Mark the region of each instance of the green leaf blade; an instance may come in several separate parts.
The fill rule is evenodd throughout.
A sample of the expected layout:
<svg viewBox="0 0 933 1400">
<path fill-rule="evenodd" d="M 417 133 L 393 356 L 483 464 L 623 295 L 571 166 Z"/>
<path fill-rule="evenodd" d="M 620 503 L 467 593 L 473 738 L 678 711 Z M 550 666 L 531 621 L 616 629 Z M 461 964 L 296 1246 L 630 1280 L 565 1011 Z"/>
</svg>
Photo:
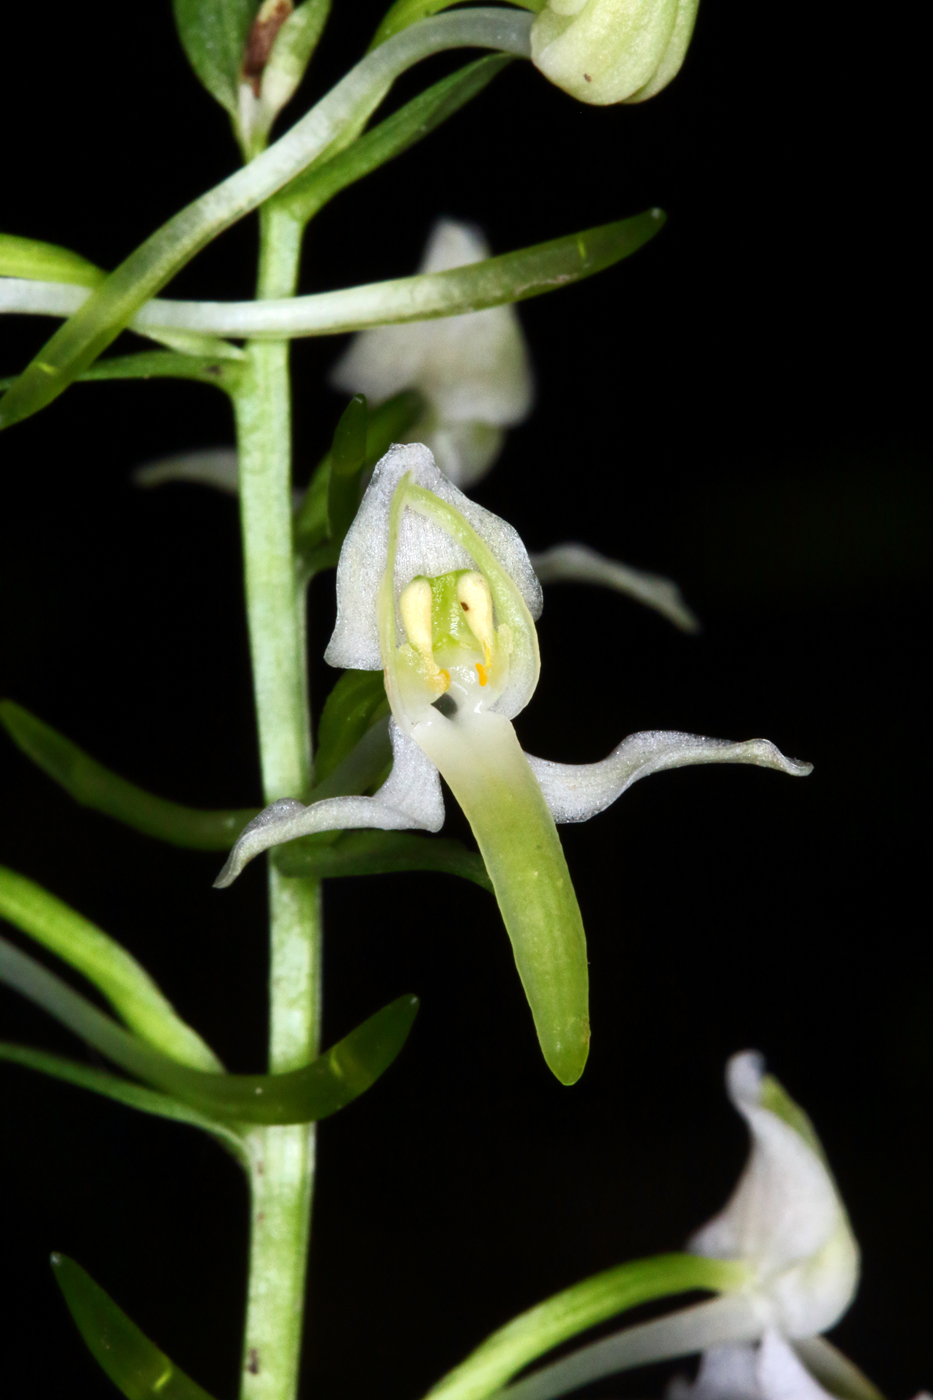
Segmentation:
<svg viewBox="0 0 933 1400">
<path fill-rule="evenodd" d="M 258 813 L 256 808 L 214 811 L 189 808 L 155 796 L 114 774 L 57 731 L 14 702 L 0 701 L 0 721 L 18 748 L 80 804 L 114 818 L 147 836 L 190 849 L 226 851 L 243 828 Z"/>
<path fill-rule="evenodd" d="M 209 1394 L 175 1365 L 161 1350 L 154 1345 L 85 1270 L 67 1256 L 56 1253 L 51 1258 L 54 1273 L 72 1317 L 83 1339 L 97 1362 L 127 1400 L 213 1400 Z"/>
<path fill-rule="evenodd" d="M 233 1155 L 244 1169 L 249 1165 L 244 1140 L 237 1131 L 212 1119 L 170 1096 L 145 1087 L 132 1081 L 60 1056 L 30 1047 L 0 1042 L 0 1060 L 23 1067 L 97 1094 L 125 1106 L 158 1117 L 196 1127 L 212 1136 Z"/>
<path fill-rule="evenodd" d="M 223 1069 L 216 1057 L 191 1026 L 181 1019 L 146 971 L 122 945 L 31 880 L 0 865 L 0 915 L 62 959 L 91 981 L 112 1004 L 126 1023 L 146 1041 L 170 1057 L 201 1070 L 217 1071 Z"/>
<path fill-rule="evenodd" d="M 325 844 L 313 836 L 289 842 L 277 853 L 277 864 L 284 874 L 295 877 L 308 876 L 331 878 L 423 871 L 451 874 L 468 880 L 492 894 L 493 886 L 481 856 L 453 838 L 429 837 L 407 832 L 349 831 L 341 834 L 336 842 Z"/>
<path fill-rule="evenodd" d="M 238 114 L 238 93 L 245 50 L 250 28 L 258 8 L 257 0 L 173 0 L 174 17 L 180 40 L 193 70 L 205 88 L 235 119 Z"/>
<path fill-rule="evenodd" d="M 397 998 L 304 1068 L 277 1075 L 232 1075 L 194 1070 L 171 1060 L 127 1032 L 36 961 L 0 937 L 0 980 L 33 1001 L 120 1067 L 214 1119 L 226 1124 L 279 1124 L 315 1122 L 346 1106 L 374 1083 L 387 1070 L 404 1046 L 418 1010 L 418 999 L 410 995 Z"/>
<path fill-rule="evenodd" d="M 66 248 L 37 240 L 0 233 L 0 276 L 71 284 L 95 288 L 105 280 L 106 273 L 90 261 Z"/>
<path fill-rule="evenodd" d="M 519 1370 L 561 1343 L 583 1331 L 646 1301 L 694 1290 L 731 1291 L 748 1280 L 745 1265 L 687 1254 L 673 1253 L 627 1263 L 599 1273 L 567 1289 L 522 1314 L 492 1334 L 463 1363 L 445 1376 L 429 1393 L 431 1400 L 483 1400 L 497 1393 Z"/>
</svg>

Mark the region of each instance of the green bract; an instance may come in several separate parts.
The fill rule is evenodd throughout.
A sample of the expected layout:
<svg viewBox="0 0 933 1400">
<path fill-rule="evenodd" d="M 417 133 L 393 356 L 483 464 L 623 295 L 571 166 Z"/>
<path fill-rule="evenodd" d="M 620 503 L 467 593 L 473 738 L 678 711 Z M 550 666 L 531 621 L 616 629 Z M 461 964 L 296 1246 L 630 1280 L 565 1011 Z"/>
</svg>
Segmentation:
<svg viewBox="0 0 933 1400">
<path fill-rule="evenodd" d="M 596 105 L 642 101 L 658 93 L 680 71 L 692 34 L 699 0 L 550 0 L 534 22 L 531 33 L 532 61 L 551 81 L 579 100 Z"/>
</svg>

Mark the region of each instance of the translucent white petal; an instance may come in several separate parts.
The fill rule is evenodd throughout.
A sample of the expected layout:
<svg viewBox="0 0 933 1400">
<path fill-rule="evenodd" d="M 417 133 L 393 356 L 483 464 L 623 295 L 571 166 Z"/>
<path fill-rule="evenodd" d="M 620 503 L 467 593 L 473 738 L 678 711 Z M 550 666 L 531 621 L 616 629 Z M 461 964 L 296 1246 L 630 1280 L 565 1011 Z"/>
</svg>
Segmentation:
<svg viewBox="0 0 933 1400">
<path fill-rule="evenodd" d="M 427 413 L 409 432 L 408 441 L 423 441 L 436 452 L 441 469 L 459 486 L 479 478 L 493 463 L 502 444 L 502 428 L 521 422 L 529 413 L 533 399 L 533 377 L 515 307 L 502 306 L 464 315 L 371 329 L 357 335 L 330 375 L 332 385 L 349 393 L 365 393 L 376 405 L 403 389 L 417 389 L 428 402 Z M 432 229 L 419 273 L 435 273 L 481 261 L 491 255 L 482 233 L 470 225 L 443 218 Z M 461 424 L 472 429 L 466 434 L 455 431 Z"/>
<path fill-rule="evenodd" d="M 761 739 L 737 742 L 666 731 L 645 731 L 628 737 L 603 761 L 585 765 L 567 765 L 529 756 L 529 761 L 556 821 L 562 823 L 585 821 L 604 810 L 638 779 L 663 770 L 696 764 L 717 763 L 746 764 L 772 768 L 793 776 L 807 776 L 813 765 L 785 757 L 771 742 Z"/>
<path fill-rule="evenodd" d="M 831 1395 L 812 1377 L 787 1343 L 775 1329 L 769 1329 L 765 1334 L 756 1359 L 759 1400 L 832 1400 Z"/>
<path fill-rule="evenodd" d="M 833 1179 L 814 1139 L 761 1103 L 766 1082 L 762 1057 L 752 1051 L 733 1056 L 727 1067 L 727 1088 L 733 1104 L 747 1121 L 752 1137 L 751 1153 L 737 1188 L 724 1210 L 692 1238 L 689 1248 L 710 1257 L 746 1260 L 756 1268 L 756 1292 L 771 1305 L 774 1323 L 787 1338 L 806 1338 L 831 1327 L 846 1310 L 854 1295 L 858 1278 L 858 1250 Z"/>
<path fill-rule="evenodd" d="M 543 552 L 530 555 L 531 563 L 541 583 L 574 582 L 595 584 L 610 588 L 655 610 L 684 631 L 693 632 L 700 630 L 700 622 L 684 602 L 677 584 L 664 576 L 642 571 L 606 557 L 585 545 L 569 542 L 554 546 Z"/>
<path fill-rule="evenodd" d="M 239 490 L 239 474 L 237 450 L 232 447 L 219 447 L 195 451 L 178 453 L 138 467 L 132 474 L 133 484 L 144 488 L 155 487 L 172 481 L 190 481 L 210 486 L 229 494 L 237 495 Z"/>
<path fill-rule="evenodd" d="M 337 570 L 337 622 L 324 657 L 331 666 L 375 671 L 383 666 L 379 643 L 377 596 L 387 561 L 390 510 L 394 493 L 403 475 L 410 473 L 412 483 L 431 491 L 461 513 L 516 584 L 533 618 L 541 615 L 541 590 L 519 535 L 510 525 L 468 499 L 440 473 L 429 450 L 419 443 L 393 447 L 376 467 L 356 517 L 344 541 Z M 475 568 L 477 563 L 439 525 L 413 510 L 405 510 L 400 526 L 394 578 L 395 600 L 415 575 L 435 576 L 458 569 Z M 399 644 L 406 638 L 399 618 L 397 622 Z"/>
<path fill-rule="evenodd" d="M 314 832 L 360 828 L 375 828 L 387 830 L 422 829 L 434 832 L 440 830 L 444 820 L 444 806 L 437 770 L 417 744 L 400 731 L 394 721 L 390 726 L 393 754 L 393 766 L 389 777 L 373 797 L 351 796 L 329 798 L 306 806 L 294 799 L 282 799 L 270 805 L 244 828 L 214 885 L 218 888 L 228 887 L 254 857 L 271 847 Z"/>
<path fill-rule="evenodd" d="M 704 1354 L 696 1378 L 692 1383 L 683 1377 L 675 1377 L 665 1392 L 665 1400 L 758 1400 L 758 1385 L 756 1371 L 756 1352 L 752 1345 L 713 1348 Z"/>
</svg>

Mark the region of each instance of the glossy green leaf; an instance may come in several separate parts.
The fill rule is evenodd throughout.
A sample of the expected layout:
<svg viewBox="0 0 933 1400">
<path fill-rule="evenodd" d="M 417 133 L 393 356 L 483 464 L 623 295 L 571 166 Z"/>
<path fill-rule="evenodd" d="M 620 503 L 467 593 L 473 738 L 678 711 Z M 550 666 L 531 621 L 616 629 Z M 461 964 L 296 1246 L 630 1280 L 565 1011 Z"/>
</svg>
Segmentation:
<svg viewBox="0 0 933 1400">
<path fill-rule="evenodd" d="M 236 119 L 238 115 L 238 94 L 247 39 L 258 8 L 258 0 L 173 0 L 175 22 L 183 48 L 195 73 L 208 92 Z"/>
<path fill-rule="evenodd" d="M 0 233 L 0 276 L 43 281 L 66 283 L 88 287 L 98 286 L 106 278 L 106 273 L 90 261 L 66 248 L 33 239 Z"/>
<path fill-rule="evenodd" d="M 0 916 L 46 947 L 92 982 L 104 995 L 121 1017 L 141 1038 L 175 1060 L 202 1070 L 217 1071 L 223 1068 L 216 1056 L 189 1025 L 181 1019 L 146 971 L 119 943 L 31 880 L 0 865 Z"/>
<path fill-rule="evenodd" d="M 18 747 L 50 777 L 59 784 L 80 804 L 115 818 L 138 831 L 174 845 L 203 850 L 227 850 L 243 828 L 257 814 L 258 808 L 213 811 L 189 808 L 152 795 L 112 773 L 58 732 L 12 701 L 1 701 L 0 721 Z"/>
<path fill-rule="evenodd" d="M 305 1068 L 278 1075 L 229 1075 L 190 1070 L 149 1047 L 123 1029 L 57 977 L 4 939 L 0 939 L 0 980 L 26 996 L 122 1068 L 207 1115 L 225 1122 L 278 1124 L 316 1121 L 337 1111 L 367 1090 L 395 1059 L 407 1038 L 417 1010 L 417 997 L 405 996 L 386 1006 Z"/>
<path fill-rule="evenodd" d="M 522 1314 L 491 1335 L 462 1364 L 446 1375 L 429 1393 L 433 1400 L 482 1400 L 498 1392 L 519 1370 L 562 1342 L 599 1323 L 646 1301 L 692 1290 L 728 1291 L 741 1286 L 748 1279 L 745 1265 L 687 1254 L 667 1254 L 631 1262 L 605 1271 L 559 1293 Z"/>
<path fill-rule="evenodd" d="M 351 752 L 376 719 L 389 712 L 382 672 L 348 670 L 343 672 L 328 696 L 321 714 L 318 731 L 318 746 L 315 758 L 315 773 L 318 784 L 323 782 Z M 387 757 L 391 762 L 391 751 L 386 737 Z"/>
<path fill-rule="evenodd" d="M 331 450 L 331 466 L 328 485 L 328 532 L 332 541 L 342 541 L 357 512 L 361 493 L 361 475 L 365 465 L 368 417 L 365 395 L 357 394 L 352 397 L 338 423 Z"/>
<path fill-rule="evenodd" d="M 394 441 L 398 441 L 417 420 L 423 411 L 423 399 L 416 391 L 402 391 L 368 413 L 364 469 L 372 469 Z M 332 452 L 328 451 L 316 469 L 295 517 L 295 540 L 296 550 L 306 567 L 321 543 L 328 539 L 328 502 Z M 336 555 L 339 550 L 339 542 L 326 556 L 331 564 L 336 564 Z"/>
<path fill-rule="evenodd" d="M 67 1256 L 56 1253 L 51 1256 L 53 1270 L 75 1324 L 96 1361 L 127 1400 L 211 1400 L 210 1395 L 183 1372 L 143 1334 L 100 1286 L 74 1261 Z"/>
<path fill-rule="evenodd" d="M 510 10 L 477 8 L 436 17 L 401 33 L 362 60 L 328 94 L 267 151 L 180 211 L 132 253 L 39 352 L 0 401 L 0 427 L 8 427 L 50 404 L 107 348 L 147 301 L 225 229 L 266 201 L 349 133 L 358 131 L 403 72 L 429 55 L 465 45 L 529 56 L 529 18 Z M 183 0 L 195 23 L 200 0 Z M 202 327 L 181 326 L 168 329 L 198 330 Z"/>
<path fill-rule="evenodd" d="M 29 1047 L 0 1042 L 0 1060 L 24 1067 L 98 1094 L 124 1105 L 149 1114 L 199 1128 L 212 1136 L 234 1156 L 243 1167 L 248 1166 L 248 1159 L 242 1135 L 229 1126 L 210 1118 L 178 1100 L 132 1081 L 63 1057 Z"/>
<path fill-rule="evenodd" d="M 275 199 L 298 220 L 305 224 L 341 191 L 404 152 L 457 112 L 466 103 L 481 92 L 493 78 L 513 61 L 509 55 L 490 55 L 468 65 L 433 85 L 337 154 L 318 163 L 286 187 Z"/>
<path fill-rule="evenodd" d="M 492 884 L 481 857 L 454 839 L 424 836 L 406 832 L 360 830 L 340 833 L 336 842 L 329 843 L 316 836 L 301 838 L 285 844 L 276 853 L 276 865 L 285 875 L 333 878 L 413 871 L 433 871 L 450 874 L 469 880 L 492 893 Z"/>
</svg>

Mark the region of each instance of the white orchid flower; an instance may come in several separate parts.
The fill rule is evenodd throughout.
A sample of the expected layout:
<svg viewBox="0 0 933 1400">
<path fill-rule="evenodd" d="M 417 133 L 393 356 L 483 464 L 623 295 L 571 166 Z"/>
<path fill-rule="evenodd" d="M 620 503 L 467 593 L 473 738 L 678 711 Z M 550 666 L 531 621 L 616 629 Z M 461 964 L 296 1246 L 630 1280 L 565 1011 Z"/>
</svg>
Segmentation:
<svg viewBox="0 0 933 1400">
<path fill-rule="evenodd" d="M 375 328 L 357 334 L 330 374 L 330 384 L 351 394 L 362 393 L 376 406 L 406 388 L 421 392 L 427 408 L 406 439 L 426 443 L 446 477 L 460 487 L 468 486 L 487 473 L 501 451 L 506 429 L 523 421 L 531 410 L 534 393 L 532 369 L 515 307 L 503 306 L 463 315 Z M 436 273 L 478 262 L 491 255 L 482 233 L 471 224 L 440 218 L 431 231 L 419 273 Z"/>
<path fill-rule="evenodd" d="M 337 571 L 337 623 L 325 657 L 335 667 L 383 671 L 392 714 L 393 770 L 374 797 L 334 797 L 308 805 L 288 799 L 273 804 L 242 832 L 217 883 L 227 886 L 251 858 L 273 845 L 319 831 L 355 827 L 439 829 L 445 817 L 438 776 L 442 774 L 469 820 L 492 881 L 547 1063 L 563 1083 L 574 1083 L 584 1068 L 589 1040 L 586 945 L 580 914 L 554 821 L 584 821 L 607 807 L 633 782 L 650 773 L 694 763 L 752 763 L 802 777 L 811 766 L 788 759 L 764 739 L 739 743 L 655 731 L 629 736 L 603 762 L 580 765 L 554 763 L 524 755 L 511 723 L 534 693 L 540 671 L 535 621 L 541 610 L 541 591 L 522 542 L 511 526 L 466 498 L 438 469 L 426 446 L 393 446 L 378 465 L 343 545 Z"/>
<path fill-rule="evenodd" d="M 855 1366 L 820 1336 L 843 1316 L 856 1293 L 860 1254 L 834 1181 L 810 1121 L 774 1078 L 765 1074 L 761 1055 L 744 1051 L 727 1062 L 726 1083 L 730 1099 L 749 1127 L 752 1151 L 727 1207 L 689 1241 L 691 1252 L 745 1264 L 745 1280 L 730 1293 L 626 1330 L 582 1349 L 508 1388 L 509 1400 L 553 1400 L 601 1377 L 641 1365 L 703 1351 L 705 1355 L 695 1386 L 675 1381 L 667 1400 L 819 1400 L 827 1393 L 845 1393 L 863 1400 L 881 1400 L 880 1395 Z"/>
</svg>

